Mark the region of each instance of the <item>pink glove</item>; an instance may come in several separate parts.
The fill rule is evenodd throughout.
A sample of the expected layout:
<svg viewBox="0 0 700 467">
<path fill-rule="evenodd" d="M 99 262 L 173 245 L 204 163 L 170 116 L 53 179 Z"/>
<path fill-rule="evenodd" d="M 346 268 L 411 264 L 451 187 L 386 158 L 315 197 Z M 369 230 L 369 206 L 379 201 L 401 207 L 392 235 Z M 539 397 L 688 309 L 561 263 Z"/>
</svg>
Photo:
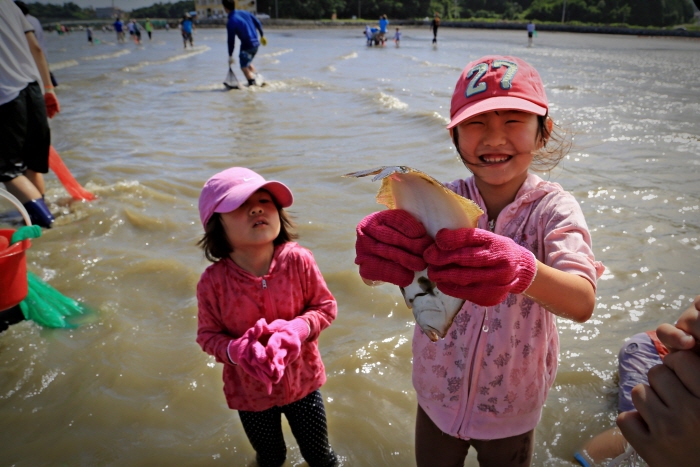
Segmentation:
<svg viewBox="0 0 700 467">
<path fill-rule="evenodd" d="M 419 222 L 405 210 L 394 209 L 376 212 L 365 217 L 357 226 L 356 255 L 355 263 L 360 266 L 359 270 L 361 277 L 371 280 L 389 282 L 402 287 L 408 286 L 413 280 L 415 271 L 420 271 L 426 268 L 426 263 L 423 258 L 423 253 L 433 241 L 426 231 L 423 225 Z"/>
<path fill-rule="evenodd" d="M 437 283 L 439 289 L 449 295 L 467 300 L 482 306 L 492 306 L 502 302 L 509 293 L 522 293 L 530 286 L 536 274 L 536 260 L 530 251 L 516 244 L 512 239 L 492 233 L 482 229 L 463 228 L 455 230 L 442 229 L 436 234 L 435 244 L 426 250 L 424 257 L 428 265 L 428 278 Z"/>
<path fill-rule="evenodd" d="M 246 373 L 262 382 L 266 387 L 268 394 L 272 393 L 272 381 L 273 369 L 268 357 L 265 347 L 258 340 L 264 335 L 269 335 L 268 325 L 263 317 L 257 321 L 255 325 L 249 329 L 239 338 L 229 342 L 227 350 L 229 358 L 231 362 L 240 366 Z"/>
<path fill-rule="evenodd" d="M 273 370 L 271 378 L 272 382 L 276 385 L 282 379 L 286 367 L 300 356 L 301 345 L 308 337 L 310 330 L 309 326 L 306 320 L 298 317 L 290 321 L 279 319 L 274 321 L 269 325 L 268 329 L 273 332 L 269 339 L 265 349 Z"/>
<path fill-rule="evenodd" d="M 60 106 L 57 98 L 53 91 L 47 88 L 44 96 L 46 109 L 48 118 L 54 118 L 55 114 L 60 112 Z"/>
</svg>

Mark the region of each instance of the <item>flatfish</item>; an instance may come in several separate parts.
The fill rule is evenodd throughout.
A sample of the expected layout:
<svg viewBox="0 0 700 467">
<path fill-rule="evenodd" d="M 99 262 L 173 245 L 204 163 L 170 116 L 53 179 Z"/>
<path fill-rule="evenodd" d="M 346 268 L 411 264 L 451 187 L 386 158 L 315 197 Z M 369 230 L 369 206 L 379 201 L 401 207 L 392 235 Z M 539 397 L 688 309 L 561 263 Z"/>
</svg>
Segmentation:
<svg viewBox="0 0 700 467">
<path fill-rule="evenodd" d="M 385 166 L 378 168 L 346 174 L 345 177 L 360 177 L 373 176 L 372 181 L 383 181 L 375 200 L 390 209 L 402 209 L 407 211 L 423 224 L 430 236 L 434 238 L 439 229 L 473 228 L 477 226 L 477 219 L 484 213 L 476 203 L 455 193 L 427 174 L 407 166 Z M 407 288 L 400 288 L 406 304 L 412 311 L 416 321 L 425 334 L 433 341 L 444 338 L 456 315 L 462 307 L 464 300 L 450 296 L 440 291 L 434 282 L 430 281 L 426 269 L 415 273 L 413 281 Z"/>
</svg>

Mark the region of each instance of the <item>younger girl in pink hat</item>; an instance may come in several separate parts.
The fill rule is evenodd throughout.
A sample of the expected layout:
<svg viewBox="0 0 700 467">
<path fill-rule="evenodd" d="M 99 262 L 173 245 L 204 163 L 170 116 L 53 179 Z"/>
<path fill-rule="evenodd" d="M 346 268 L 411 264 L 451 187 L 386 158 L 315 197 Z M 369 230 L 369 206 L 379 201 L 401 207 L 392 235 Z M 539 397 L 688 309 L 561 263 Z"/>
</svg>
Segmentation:
<svg viewBox="0 0 700 467">
<path fill-rule="evenodd" d="M 311 252 L 291 240 L 298 238 L 291 230 L 293 226 L 284 210 L 294 202 L 291 191 L 282 183 L 265 179 L 247 168 L 234 167 L 214 175 L 204 185 L 199 201 L 199 211 L 205 234 L 199 243 L 208 259 L 214 263 L 203 272 L 197 287 L 198 309 L 197 341 L 202 349 L 224 365 L 223 376 L 225 397 L 230 408 L 238 411 L 245 432 L 257 454 L 257 462 L 262 467 L 279 467 L 286 461 L 286 448 L 281 425 L 281 414 L 286 416 L 304 458 L 311 467 L 328 467 L 336 465 L 336 457 L 329 443 L 324 405 L 319 388 L 327 381 L 317 342 L 320 332 L 331 324 L 337 313 L 336 301 L 328 289 Z"/>
<path fill-rule="evenodd" d="M 418 467 L 462 466 L 471 446 L 475 448 L 480 466 L 530 466 L 535 433 L 549 389 L 555 379 L 559 346 L 556 324 L 557 316 L 583 323 L 591 316 L 595 302 L 596 281 L 604 269 L 593 257 L 590 234 L 578 202 L 558 184 L 542 180 L 529 169 L 550 170 L 564 157 L 566 145 L 555 139 L 544 87 L 538 72 L 522 59 L 506 56 L 485 56 L 468 64 L 458 79 L 452 99 L 448 128 L 461 160 L 472 176 L 446 184 L 455 192 L 476 202 L 485 213 L 478 221 L 478 228 L 439 231 L 432 240 L 420 223 L 403 210 L 387 210 L 369 215 L 358 224 L 357 260 L 362 278 L 407 286 L 416 272 L 428 267 L 428 276 L 445 293 L 466 300 L 443 341 L 433 342 L 416 325 L 413 342 L 413 382 L 418 402 L 415 436 L 415 453 Z"/>
</svg>

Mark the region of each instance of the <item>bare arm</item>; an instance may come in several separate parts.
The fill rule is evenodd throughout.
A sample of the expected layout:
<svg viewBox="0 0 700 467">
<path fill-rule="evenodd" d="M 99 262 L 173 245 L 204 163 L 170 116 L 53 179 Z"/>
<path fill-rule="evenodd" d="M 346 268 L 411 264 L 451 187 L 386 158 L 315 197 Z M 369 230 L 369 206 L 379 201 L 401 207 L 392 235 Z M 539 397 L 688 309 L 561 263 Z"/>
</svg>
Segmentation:
<svg viewBox="0 0 700 467">
<path fill-rule="evenodd" d="M 50 77 L 48 64 L 43 52 L 33 31 L 27 31 L 25 34 L 33 57 L 40 74 L 45 90 L 49 90 L 53 89 Z"/>
<path fill-rule="evenodd" d="M 524 293 L 549 311 L 558 316 L 576 321 L 581 323 L 586 321 L 591 317 L 595 303 L 595 292 L 591 283 L 586 279 L 577 275 L 561 271 L 537 261 L 537 274 L 531 285 Z"/>
</svg>

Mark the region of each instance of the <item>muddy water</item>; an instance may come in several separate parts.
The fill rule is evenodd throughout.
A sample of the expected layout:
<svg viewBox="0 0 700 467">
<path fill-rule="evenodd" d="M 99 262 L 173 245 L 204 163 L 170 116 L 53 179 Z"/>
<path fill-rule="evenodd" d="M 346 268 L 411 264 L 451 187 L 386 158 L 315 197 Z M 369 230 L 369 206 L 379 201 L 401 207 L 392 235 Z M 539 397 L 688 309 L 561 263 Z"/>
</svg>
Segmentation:
<svg viewBox="0 0 700 467">
<path fill-rule="evenodd" d="M 534 48 L 526 48 L 526 32 L 441 29 L 439 47 L 432 48 L 430 30 L 405 28 L 401 48 L 366 48 L 359 29 L 272 30 L 254 63 L 269 82 L 267 87 L 224 92 L 221 85 L 227 70 L 224 30 L 197 30 L 194 49 L 183 49 L 177 32 L 156 31 L 151 42 L 116 44 L 113 34 L 95 33 L 100 43 L 89 47 L 83 33 L 47 37 L 51 64 L 58 79 L 62 112 L 51 122 L 54 145 L 79 181 L 100 198 L 92 203 L 73 203 L 54 176 L 47 176 L 47 197 L 57 216 L 56 227 L 35 241 L 28 253 L 29 268 L 67 295 L 85 302 L 93 311 L 73 330 L 47 330 L 25 321 L 0 335 L 0 449 L 3 465 L 33 466 L 42 465 L 253 465 L 254 455 L 235 413 L 226 408 L 221 386 L 221 367 L 197 347 L 195 284 L 207 263 L 194 245 L 201 233 L 196 205 L 200 187 L 211 174 L 233 165 L 244 165 L 291 186 L 296 200 L 291 212 L 299 225 L 300 243 L 312 250 L 340 307 L 338 319 L 319 339 L 329 378 L 323 389 L 332 444 L 347 466 L 413 466 L 413 425 L 416 403 L 410 380 L 412 317 L 393 285 L 370 289 L 361 284 L 354 265 L 354 224 L 378 207 L 374 201 L 376 183 L 339 177 L 344 173 L 384 165 L 410 165 L 445 181 L 467 176 L 445 132 L 452 86 L 466 62 L 490 53 L 518 55 L 533 64 L 544 77 L 554 119 L 575 133 L 575 148 L 559 167 L 544 176 L 572 191 L 581 203 L 592 232 L 596 255 L 608 268 L 598 287 L 598 305 L 592 320 L 582 325 L 560 319 L 561 366 L 538 429 L 534 465 L 570 466 L 573 452 L 589 436 L 610 426 L 614 421 L 616 354 L 626 337 L 674 319 L 700 290 L 699 267 L 700 84 L 697 40 L 540 33 Z M 305 465 L 287 427 L 288 465 Z"/>
</svg>

